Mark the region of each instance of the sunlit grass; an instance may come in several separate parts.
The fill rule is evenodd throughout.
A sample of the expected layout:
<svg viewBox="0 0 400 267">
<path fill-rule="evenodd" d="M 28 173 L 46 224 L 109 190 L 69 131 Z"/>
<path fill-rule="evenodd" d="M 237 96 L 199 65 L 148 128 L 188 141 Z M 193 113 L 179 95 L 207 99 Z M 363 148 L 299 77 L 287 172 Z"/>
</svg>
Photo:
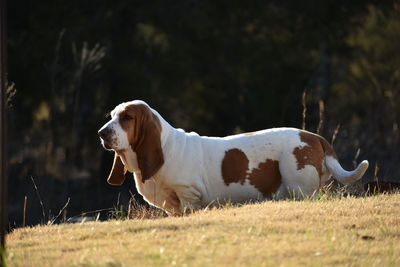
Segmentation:
<svg viewBox="0 0 400 267">
<path fill-rule="evenodd" d="M 154 217 L 150 219 L 112 220 L 105 222 L 93 222 L 29 227 L 16 229 L 7 236 L 7 261 L 10 266 L 67 266 L 71 265 L 98 266 L 138 266 L 163 265 L 196 266 L 232 265 L 237 266 L 305 265 L 318 266 L 326 265 L 381 266 L 400 266 L 400 218 L 399 214 L 400 194 L 384 195 L 376 195 L 368 197 L 347 197 L 343 195 L 330 196 L 322 193 L 320 196 L 302 201 L 275 201 L 237 206 L 232 205 L 200 211 L 181 217 Z"/>
</svg>

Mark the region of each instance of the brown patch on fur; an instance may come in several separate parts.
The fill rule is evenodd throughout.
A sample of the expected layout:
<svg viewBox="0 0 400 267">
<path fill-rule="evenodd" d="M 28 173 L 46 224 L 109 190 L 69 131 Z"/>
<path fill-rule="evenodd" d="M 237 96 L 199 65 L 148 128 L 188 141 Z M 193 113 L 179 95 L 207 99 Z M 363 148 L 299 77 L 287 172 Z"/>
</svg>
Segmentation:
<svg viewBox="0 0 400 267">
<path fill-rule="evenodd" d="M 323 169 L 323 165 L 325 154 L 331 156 L 337 159 L 336 154 L 330 144 L 322 137 L 316 134 L 310 132 L 304 131 L 300 131 L 299 135 L 302 142 L 306 143 L 306 145 L 301 147 L 296 147 L 293 152 L 296 158 L 297 162 L 297 169 L 299 170 L 303 169 L 307 165 L 314 166 L 318 173 L 320 180 L 320 187 L 321 185 L 321 178 L 324 173 Z"/>
<path fill-rule="evenodd" d="M 112 185 L 122 185 L 125 179 L 125 175 L 127 171 L 127 170 L 122 161 L 120 157 L 115 152 L 114 160 L 111 171 L 107 180 L 108 183 Z"/>
<path fill-rule="evenodd" d="M 164 162 L 163 154 L 161 146 L 161 133 L 162 129 L 160 120 L 145 104 L 134 104 L 124 107 L 126 108 L 119 113 L 119 121 L 121 126 L 127 133 L 129 142 L 132 148 L 137 154 L 138 165 L 141 172 L 143 182 L 144 182 L 151 177 L 160 169 Z"/>
<path fill-rule="evenodd" d="M 331 156 L 336 159 L 338 160 L 338 158 L 330 143 L 325 139 L 323 137 L 319 136 L 321 145 L 326 155 Z"/>
<path fill-rule="evenodd" d="M 249 161 L 245 153 L 239 149 L 235 148 L 229 150 L 225 152 L 225 155 L 222 162 L 222 176 L 225 183 L 227 186 L 231 183 L 235 183 L 239 182 L 244 185 L 245 179 L 247 174 Z"/>
<path fill-rule="evenodd" d="M 227 186 L 231 183 L 239 183 L 243 185 L 246 179 L 249 179 L 250 184 L 257 188 L 258 191 L 262 193 L 264 197 L 267 197 L 278 190 L 282 180 L 279 168 L 279 162 L 274 160 L 268 159 L 264 162 L 260 163 L 257 168 L 253 169 L 251 173 L 248 173 L 248 169 L 249 161 L 245 153 L 239 149 L 235 148 L 227 151 L 221 165 L 222 175 L 224 181 Z"/>
<path fill-rule="evenodd" d="M 275 160 L 267 159 L 266 161 L 259 164 L 257 168 L 253 169 L 249 176 L 250 184 L 254 185 L 263 195 L 265 197 L 271 196 L 271 194 L 276 192 L 279 188 L 282 182 L 282 178 L 279 169 L 279 162 Z"/>
<path fill-rule="evenodd" d="M 307 144 L 307 145 L 300 147 L 296 147 L 293 152 L 297 160 L 297 169 L 299 170 L 305 168 L 306 165 L 311 165 L 315 167 L 320 177 L 322 176 L 322 163 L 324 159 L 324 152 L 319 139 L 316 135 L 309 134 L 311 133 L 301 131 L 299 134 L 301 141 Z"/>
</svg>

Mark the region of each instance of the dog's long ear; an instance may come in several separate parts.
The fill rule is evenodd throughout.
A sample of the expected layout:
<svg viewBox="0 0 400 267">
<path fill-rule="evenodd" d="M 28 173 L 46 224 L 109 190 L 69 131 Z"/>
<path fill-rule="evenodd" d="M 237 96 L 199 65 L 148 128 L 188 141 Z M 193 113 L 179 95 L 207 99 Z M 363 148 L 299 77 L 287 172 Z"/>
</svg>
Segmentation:
<svg viewBox="0 0 400 267">
<path fill-rule="evenodd" d="M 136 148 L 136 150 L 139 168 L 141 172 L 142 178 L 142 182 L 144 182 L 151 177 L 160 169 L 164 162 L 163 152 L 161 146 L 161 125 L 159 121 L 157 116 L 153 114 L 149 109 L 146 113 L 147 113 L 142 120 L 141 125 L 140 133 L 141 137 Z"/>
<path fill-rule="evenodd" d="M 111 171 L 107 180 L 108 183 L 112 185 L 122 185 L 125 179 L 125 175 L 127 171 L 127 169 L 124 165 L 120 157 L 115 153 L 113 165 Z"/>
</svg>

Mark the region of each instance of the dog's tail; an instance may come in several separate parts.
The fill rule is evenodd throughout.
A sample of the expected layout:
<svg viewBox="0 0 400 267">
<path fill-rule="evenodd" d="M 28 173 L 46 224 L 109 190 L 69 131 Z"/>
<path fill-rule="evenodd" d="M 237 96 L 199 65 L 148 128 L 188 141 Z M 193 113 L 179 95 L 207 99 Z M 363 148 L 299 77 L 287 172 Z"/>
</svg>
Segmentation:
<svg viewBox="0 0 400 267">
<path fill-rule="evenodd" d="M 357 167 L 357 168 L 351 171 L 347 171 L 343 169 L 336 158 L 328 155 L 326 155 L 325 158 L 325 162 L 326 166 L 334 178 L 338 181 L 344 184 L 349 184 L 358 180 L 363 176 L 369 165 L 368 161 L 366 160 L 362 161 Z"/>
<path fill-rule="evenodd" d="M 335 179 L 340 182 L 344 184 L 349 184 L 358 180 L 362 177 L 368 168 L 369 164 L 367 160 L 362 161 L 355 169 L 351 171 L 347 171 L 343 169 L 338 160 L 337 156 L 332 147 L 322 136 L 320 141 L 324 151 L 325 155 L 325 164 L 327 168 L 333 177 Z"/>
</svg>

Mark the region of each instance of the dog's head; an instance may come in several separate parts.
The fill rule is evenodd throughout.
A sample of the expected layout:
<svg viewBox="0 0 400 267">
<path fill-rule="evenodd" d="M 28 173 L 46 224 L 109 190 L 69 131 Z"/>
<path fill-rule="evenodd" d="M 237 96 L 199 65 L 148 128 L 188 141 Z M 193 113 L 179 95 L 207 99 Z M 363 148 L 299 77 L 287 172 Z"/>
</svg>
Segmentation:
<svg viewBox="0 0 400 267">
<path fill-rule="evenodd" d="M 161 146 L 161 134 L 162 128 L 160 120 L 157 116 L 145 102 L 136 100 L 118 105 L 111 113 L 111 120 L 108 122 L 98 131 L 102 144 L 106 149 L 115 151 L 114 162 L 109 176 L 107 182 L 113 185 L 120 185 L 124 182 L 127 169 L 124 165 L 121 159 L 128 160 L 125 156 L 127 152 L 131 152 L 136 156 L 137 162 L 132 162 L 131 164 L 138 167 L 141 173 L 143 183 L 155 174 L 160 168 L 164 162 L 163 154 Z"/>
</svg>

